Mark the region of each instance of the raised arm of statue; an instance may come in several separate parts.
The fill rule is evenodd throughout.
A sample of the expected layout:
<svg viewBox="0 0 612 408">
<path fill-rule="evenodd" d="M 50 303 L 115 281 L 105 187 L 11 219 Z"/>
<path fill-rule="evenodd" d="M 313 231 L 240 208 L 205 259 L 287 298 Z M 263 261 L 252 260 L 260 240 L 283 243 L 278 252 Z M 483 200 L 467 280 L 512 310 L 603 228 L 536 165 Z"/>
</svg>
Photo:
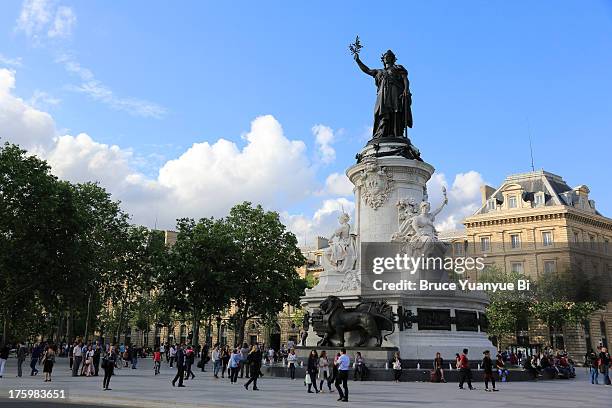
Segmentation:
<svg viewBox="0 0 612 408">
<path fill-rule="evenodd" d="M 446 194 L 446 189 L 447 188 L 443 187 L 443 194 L 444 198 L 443 202 L 440 207 L 431 213 L 431 214 L 433 217 L 437 216 L 448 202 L 447 193 Z"/>
<path fill-rule="evenodd" d="M 357 63 L 360 69 L 365 73 L 371 76 L 375 76 L 376 74 L 376 70 L 373 70 L 366 66 L 360 59 L 358 54 L 355 54 L 355 60 Z"/>
</svg>

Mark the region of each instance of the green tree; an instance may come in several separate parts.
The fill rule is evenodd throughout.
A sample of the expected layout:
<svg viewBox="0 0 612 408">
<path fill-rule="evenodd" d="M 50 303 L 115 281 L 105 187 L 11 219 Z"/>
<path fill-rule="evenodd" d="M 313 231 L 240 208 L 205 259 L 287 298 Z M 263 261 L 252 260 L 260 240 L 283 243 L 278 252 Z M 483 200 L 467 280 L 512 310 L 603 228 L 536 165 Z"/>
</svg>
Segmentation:
<svg viewBox="0 0 612 408">
<path fill-rule="evenodd" d="M 596 283 L 580 270 L 575 268 L 570 268 L 569 270 L 559 273 L 544 274 L 537 281 L 535 287 L 535 300 L 530 309 L 531 313 L 546 324 L 551 331 L 553 342 L 557 340 L 557 330 L 568 325 L 581 325 L 594 312 L 604 307 L 600 299 L 599 287 Z M 557 348 L 556 344 L 550 345 Z"/>
<path fill-rule="evenodd" d="M 192 322 L 192 343 L 197 346 L 201 321 L 211 316 L 220 314 L 222 310 L 228 307 L 235 282 L 230 278 L 237 266 L 236 257 L 238 250 L 225 221 L 209 218 L 203 218 L 196 223 L 193 219 L 179 219 L 177 225 L 177 242 L 170 248 L 169 263 L 166 273 L 160 278 L 160 301 L 169 310 L 188 315 Z"/>
<path fill-rule="evenodd" d="M 112 309 L 116 310 L 109 323 L 109 328 L 113 327 L 114 338 L 118 340 L 121 334 L 125 332 L 130 322 L 138 310 L 138 306 L 144 304 L 150 307 L 152 293 L 156 290 L 157 284 L 167 269 L 167 250 L 162 233 L 139 226 L 130 226 L 120 231 L 117 238 L 119 245 L 117 250 L 114 267 L 104 278 L 101 297 L 107 301 Z"/>
<path fill-rule="evenodd" d="M 27 152 L 14 145 L 7 143 L 0 147 L 0 313 L 2 317 L 2 342 L 9 340 L 17 327 L 11 328 L 11 322 L 28 321 L 32 314 L 38 314 L 42 312 L 38 298 L 40 288 L 54 283 L 47 274 L 39 275 L 46 267 L 54 256 L 50 248 L 48 229 L 49 220 L 54 218 L 58 202 L 58 183 L 45 162 L 33 156 L 28 156 Z"/>
<path fill-rule="evenodd" d="M 530 291 L 515 291 L 489 291 L 488 294 L 490 302 L 486 309 L 486 313 L 488 321 L 488 333 L 497 339 L 497 345 L 498 349 L 503 349 L 502 344 L 504 337 L 514 335 L 517 331 L 522 323 L 528 319 L 529 311 L 533 303 L 533 293 Z M 480 282 L 503 283 L 515 283 L 520 279 L 527 279 L 526 276 L 520 273 L 503 271 L 495 267 L 488 267 L 479 278 Z"/>
<path fill-rule="evenodd" d="M 248 319 L 259 317 L 265 319 L 274 318 L 286 304 L 299 306 L 299 300 L 307 286 L 306 280 L 300 278 L 296 269 L 305 264 L 305 260 L 298 247 L 296 238 L 281 222 L 277 213 L 266 211 L 260 206 L 253 207 L 248 201 L 232 207 L 226 221 L 230 228 L 233 241 L 238 247 L 237 255 L 239 264 L 231 277 L 232 285 L 234 314 L 237 330 L 237 340 L 239 344 L 244 342 L 245 326 Z"/>
</svg>

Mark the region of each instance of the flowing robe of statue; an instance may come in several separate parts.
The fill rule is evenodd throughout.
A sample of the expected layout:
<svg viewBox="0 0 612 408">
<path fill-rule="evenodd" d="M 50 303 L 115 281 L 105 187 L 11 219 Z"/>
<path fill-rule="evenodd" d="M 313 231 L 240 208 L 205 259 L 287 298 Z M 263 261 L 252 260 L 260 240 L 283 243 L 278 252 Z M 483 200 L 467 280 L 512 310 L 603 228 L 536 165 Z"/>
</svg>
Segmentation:
<svg viewBox="0 0 612 408">
<path fill-rule="evenodd" d="M 377 89 L 377 97 L 374 112 L 374 117 L 373 138 L 392 137 L 404 137 L 404 132 L 406 127 L 412 127 L 413 122 L 411 108 L 412 103 L 407 71 L 403 66 L 395 64 L 395 57 L 391 51 L 387 51 L 383 56 L 383 61 L 386 66 L 382 69 L 371 69 L 361 62 L 357 54 L 355 58 L 361 70 L 374 78 Z"/>
</svg>

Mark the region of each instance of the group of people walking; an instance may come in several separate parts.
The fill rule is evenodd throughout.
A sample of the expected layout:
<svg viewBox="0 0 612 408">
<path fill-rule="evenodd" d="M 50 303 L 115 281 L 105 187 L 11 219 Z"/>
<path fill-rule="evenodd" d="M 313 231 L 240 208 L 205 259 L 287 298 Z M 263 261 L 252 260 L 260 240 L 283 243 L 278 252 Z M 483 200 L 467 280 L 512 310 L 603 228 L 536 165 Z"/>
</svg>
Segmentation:
<svg viewBox="0 0 612 408">
<path fill-rule="evenodd" d="M 23 377 L 23 364 L 26 360 L 28 355 L 30 355 L 30 360 L 31 376 L 36 376 L 39 372 L 36 365 L 42 365 L 44 376 L 44 382 L 50 382 L 56 357 L 58 353 L 57 345 L 51 344 L 45 344 L 41 343 L 29 348 L 23 343 L 19 342 L 16 346 L 17 364 L 17 377 Z M 6 364 L 10 352 L 10 348 L 7 344 L 0 348 L 0 379 L 4 375 Z"/>
<path fill-rule="evenodd" d="M 331 384 L 334 383 L 339 396 L 338 401 L 348 402 L 349 391 L 348 388 L 348 375 L 350 368 L 350 358 L 346 353 L 346 349 L 342 348 L 336 355 L 331 363 L 326 351 L 321 351 L 320 356 L 314 348 L 310 353 L 307 361 L 305 383 L 308 386 L 307 393 L 313 393 L 312 388 L 314 388 L 314 393 L 324 392 L 324 384 L 326 384 L 329 392 L 333 392 Z M 290 353 L 291 359 L 288 358 L 291 379 L 295 379 L 295 365 L 297 360 L 295 357 L 295 351 L 292 349 Z M 358 358 L 362 356 L 359 352 Z M 320 383 L 317 388 L 317 381 Z"/>
<path fill-rule="evenodd" d="M 160 375 L 163 357 L 170 367 L 176 366 L 176 374 L 170 383 L 174 386 L 185 387 L 184 381 L 196 378 L 193 368 L 199 356 L 197 367 L 203 371 L 210 360 L 213 366 L 212 370 L 214 379 L 229 377 L 231 385 L 237 383 L 239 378 L 249 378 L 243 385 L 247 389 L 258 390 L 258 378 L 263 376 L 261 369 L 263 364 L 272 364 L 281 356 L 287 367 L 291 380 L 296 380 L 296 367 L 301 364 L 293 346 L 282 353 L 268 350 L 262 345 L 244 345 L 232 347 L 215 344 L 211 351 L 206 344 L 199 353 L 198 348 L 182 344 L 169 345 L 163 344 L 156 348 L 152 355 L 154 375 Z M 110 390 L 110 382 L 115 369 L 126 367 L 137 368 L 138 350 L 122 344 L 118 346 L 109 345 L 101 346 L 98 341 L 86 344 L 79 341 L 58 348 L 55 344 L 41 343 L 29 347 L 19 342 L 15 348 L 17 360 L 17 377 L 23 376 L 23 363 L 30 357 L 31 377 L 39 373 L 37 366 L 41 364 L 45 382 L 52 381 L 52 373 L 57 356 L 68 356 L 71 376 L 98 376 L 99 368 L 104 369 L 103 390 Z M 308 393 L 338 392 L 338 401 L 348 401 L 348 382 L 351 359 L 344 348 L 335 355 L 328 356 L 327 351 L 311 350 L 305 364 L 304 384 Z M 504 356 L 500 353 L 493 359 L 490 350 L 485 350 L 479 368 L 483 369 L 484 391 L 496 391 L 496 376 L 504 380 L 508 373 Z M 585 365 L 590 372 L 590 383 L 598 384 L 599 373 L 603 375 L 603 382 L 609 385 L 610 355 L 605 347 L 598 347 L 597 351 L 590 351 L 585 357 Z M 524 359 L 525 368 L 528 372 L 542 370 L 552 367 L 556 370 L 564 369 L 563 353 L 557 353 L 555 358 L 545 353 L 541 355 L 523 356 L 517 361 Z M 463 349 L 462 354 L 456 353 L 455 366 L 459 375 L 458 387 L 463 390 L 465 385 L 473 391 L 471 367 L 467 349 Z M 445 382 L 445 363 L 440 353 L 436 353 L 431 374 L 431 382 Z M 357 351 L 353 364 L 355 381 L 367 379 L 368 369 L 361 353 Z M 397 351 L 390 362 L 395 382 L 399 382 L 406 365 Z M 6 364 L 11 348 L 6 344 L 0 348 L 0 379 L 4 375 Z"/>
<path fill-rule="evenodd" d="M 589 370 L 589 376 L 591 384 L 599 384 L 599 375 L 603 375 L 603 383 L 606 385 L 611 385 L 611 381 L 609 373 L 611 361 L 610 355 L 606 347 L 599 346 L 596 351 L 592 350 L 589 351 L 585 359 L 585 365 Z"/>
</svg>

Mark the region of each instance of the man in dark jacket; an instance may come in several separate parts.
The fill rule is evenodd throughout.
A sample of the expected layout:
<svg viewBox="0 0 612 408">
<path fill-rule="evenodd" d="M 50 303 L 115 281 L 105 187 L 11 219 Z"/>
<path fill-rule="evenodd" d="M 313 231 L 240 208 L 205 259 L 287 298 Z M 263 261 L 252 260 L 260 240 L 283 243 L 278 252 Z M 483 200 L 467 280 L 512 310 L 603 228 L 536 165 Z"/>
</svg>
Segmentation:
<svg viewBox="0 0 612 408">
<path fill-rule="evenodd" d="M 22 366 L 26 358 L 27 353 L 27 349 L 24 344 L 20 342 L 17 347 L 17 352 L 18 372 L 18 377 L 22 377 Z"/>
<path fill-rule="evenodd" d="M 209 359 L 209 347 L 207 343 L 203 345 L 201 356 L 201 370 L 202 372 L 206 372 L 205 367 Z"/>
<path fill-rule="evenodd" d="M 610 355 L 606 347 L 602 347 L 599 355 L 600 369 L 600 373 L 602 373 L 604 377 L 604 385 L 610 385 L 611 383 L 609 373 L 610 361 L 611 363 Z"/>
<path fill-rule="evenodd" d="M 182 343 L 177 349 L 176 353 L 177 373 L 172 381 L 172 385 L 176 387 L 176 382 L 178 379 L 178 387 L 185 387 L 183 384 L 185 364 L 185 354 Z"/>
<path fill-rule="evenodd" d="M 94 365 L 94 376 L 98 376 L 99 374 L 100 361 L 101 357 L 102 348 L 98 341 L 96 341 L 94 347 L 93 363 Z"/>
<path fill-rule="evenodd" d="M 247 383 L 244 384 L 244 386 L 248 391 L 248 387 L 251 382 L 253 383 L 253 390 L 258 390 L 257 384 L 257 380 L 260 374 L 261 363 L 262 359 L 262 355 L 261 351 L 257 348 L 256 348 L 250 352 L 247 358 L 248 363 L 250 367 L 250 378 Z"/>
<path fill-rule="evenodd" d="M 492 384 L 492 391 L 498 391 L 496 388 L 495 380 L 493 372 L 493 362 L 490 356 L 490 352 L 491 351 L 487 350 L 483 352 L 484 356 L 482 362 L 482 366 L 484 373 L 484 377 L 485 391 L 488 392 L 490 391 L 488 386 L 490 380 Z"/>
<path fill-rule="evenodd" d="M 34 345 L 31 355 L 31 361 L 30 365 L 31 369 L 31 376 L 37 375 L 39 370 L 36 367 L 38 360 L 42 353 L 42 344 L 38 345 Z"/>
</svg>

